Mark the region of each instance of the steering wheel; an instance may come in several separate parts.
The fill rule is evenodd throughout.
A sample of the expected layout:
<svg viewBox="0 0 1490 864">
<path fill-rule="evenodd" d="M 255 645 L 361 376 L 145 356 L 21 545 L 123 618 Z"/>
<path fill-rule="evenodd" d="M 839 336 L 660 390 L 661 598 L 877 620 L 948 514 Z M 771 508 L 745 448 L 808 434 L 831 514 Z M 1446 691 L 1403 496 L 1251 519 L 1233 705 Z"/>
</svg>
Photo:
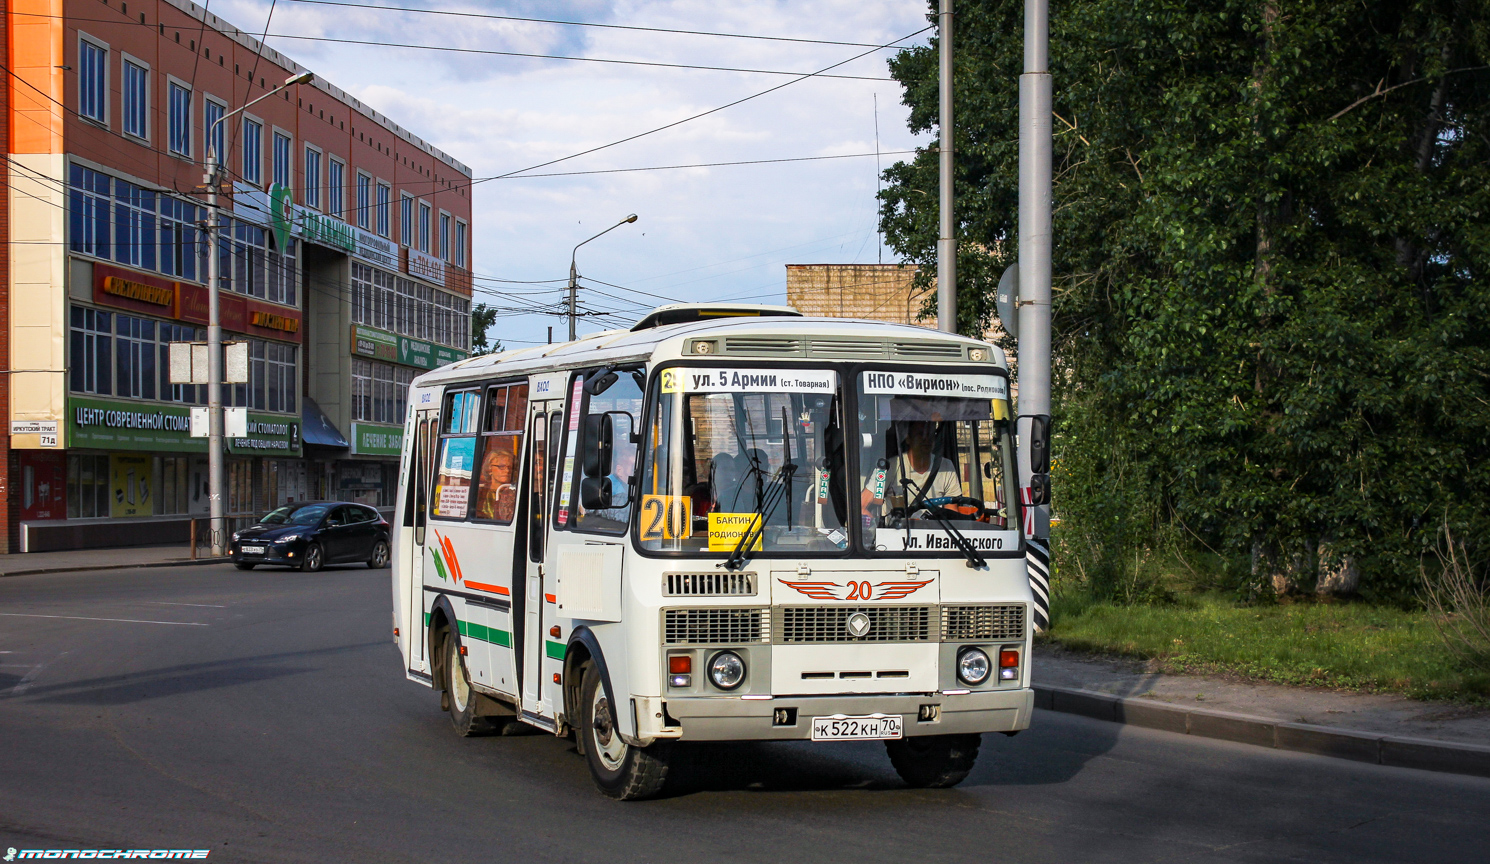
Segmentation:
<svg viewBox="0 0 1490 864">
<path fill-rule="evenodd" d="M 947 496 L 943 497 L 928 498 L 921 502 L 924 509 L 935 517 L 947 520 L 966 519 L 971 518 L 977 521 L 986 522 L 990 520 L 992 513 L 981 500 L 966 496 Z"/>
</svg>

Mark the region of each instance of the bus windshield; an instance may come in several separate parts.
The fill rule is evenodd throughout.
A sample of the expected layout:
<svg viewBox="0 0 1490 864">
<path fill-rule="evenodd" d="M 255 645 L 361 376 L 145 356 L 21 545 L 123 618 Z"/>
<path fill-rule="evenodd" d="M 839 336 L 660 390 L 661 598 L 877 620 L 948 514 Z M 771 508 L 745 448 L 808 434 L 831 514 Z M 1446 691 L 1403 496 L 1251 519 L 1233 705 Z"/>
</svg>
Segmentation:
<svg viewBox="0 0 1490 864">
<path fill-rule="evenodd" d="M 957 374 L 887 371 L 861 372 L 858 382 L 859 482 L 857 496 L 863 523 L 862 542 L 869 552 L 958 554 L 964 537 L 978 553 L 1018 549 L 1017 517 L 1009 506 L 1006 478 L 1014 477 L 1012 445 L 1009 436 L 1009 408 L 1006 378 L 987 374 Z"/>
<path fill-rule="evenodd" d="M 848 548 L 848 506 L 841 399 L 835 370 L 679 367 L 662 370 L 653 393 L 652 425 L 643 434 L 647 458 L 638 490 L 638 538 L 643 549 L 729 556 L 757 523 L 748 552 L 841 553 Z"/>
</svg>

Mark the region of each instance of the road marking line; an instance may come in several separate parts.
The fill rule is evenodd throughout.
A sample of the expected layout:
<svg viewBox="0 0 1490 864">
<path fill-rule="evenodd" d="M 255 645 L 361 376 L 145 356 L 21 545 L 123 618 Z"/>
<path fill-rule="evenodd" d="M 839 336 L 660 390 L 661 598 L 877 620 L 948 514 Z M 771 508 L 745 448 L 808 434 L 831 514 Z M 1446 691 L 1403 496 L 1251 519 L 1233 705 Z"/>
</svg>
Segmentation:
<svg viewBox="0 0 1490 864">
<path fill-rule="evenodd" d="M 11 617 L 30 617 L 56 619 L 77 620 L 126 623 L 141 623 L 186 626 L 209 626 L 208 624 L 192 622 L 172 622 L 132 619 L 121 619 L 88 617 L 16 613 L 0 613 L 0 616 Z"/>
<path fill-rule="evenodd" d="M 37 665 L 33 668 L 26 675 L 22 677 L 12 689 L 10 695 L 13 697 L 23 695 L 31 686 L 44 668 L 54 661 L 48 661 Z M 64 651 L 54 659 L 60 659 L 66 656 L 68 652 Z"/>
<path fill-rule="evenodd" d="M 224 605 L 204 604 L 180 603 L 175 603 L 164 601 L 146 601 L 156 605 L 166 605 L 211 608 L 228 608 Z"/>
</svg>

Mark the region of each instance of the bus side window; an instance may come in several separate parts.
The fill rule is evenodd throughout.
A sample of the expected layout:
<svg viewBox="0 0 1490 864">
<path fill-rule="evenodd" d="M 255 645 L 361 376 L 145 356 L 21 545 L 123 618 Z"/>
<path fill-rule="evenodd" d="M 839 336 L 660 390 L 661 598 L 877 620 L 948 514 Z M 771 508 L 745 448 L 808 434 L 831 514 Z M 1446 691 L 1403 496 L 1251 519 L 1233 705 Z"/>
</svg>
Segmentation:
<svg viewBox="0 0 1490 864">
<path fill-rule="evenodd" d="M 529 531 L 530 560 L 542 563 L 545 543 L 544 531 L 546 520 L 547 481 L 550 474 L 548 467 L 551 449 L 547 436 L 549 428 L 549 414 L 539 413 L 532 418 L 531 463 L 531 477 L 529 484 L 531 499 L 529 511 L 530 516 Z"/>
<path fill-rule="evenodd" d="M 629 501 L 637 458 L 643 398 L 641 387 L 629 370 L 616 370 L 612 373 L 592 372 L 593 380 L 609 380 L 608 384 L 588 396 L 586 410 L 577 430 L 583 437 L 587 430 L 599 430 L 602 415 L 611 429 L 609 463 L 595 476 L 588 476 L 585 469 L 592 451 L 602 442 L 581 439 L 578 452 L 583 456 L 577 460 L 577 492 L 583 489 L 582 483 L 604 484 L 610 492 L 610 500 L 620 506 L 586 508 L 583 494 L 575 495 L 578 513 L 572 526 L 577 530 L 611 534 L 625 533 L 634 502 Z"/>
</svg>

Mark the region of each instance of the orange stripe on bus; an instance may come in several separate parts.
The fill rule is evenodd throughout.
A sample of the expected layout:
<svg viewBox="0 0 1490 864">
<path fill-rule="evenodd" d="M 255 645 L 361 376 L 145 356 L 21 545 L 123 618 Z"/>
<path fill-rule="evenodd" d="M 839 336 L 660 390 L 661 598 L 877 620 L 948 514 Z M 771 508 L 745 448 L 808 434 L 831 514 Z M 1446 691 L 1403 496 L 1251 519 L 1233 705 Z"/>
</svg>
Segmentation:
<svg viewBox="0 0 1490 864">
<path fill-rule="evenodd" d="M 501 586 L 482 583 L 466 580 L 465 586 L 502 595 L 510 596 L 510 592 L 508 588 Z"/>
</svg>

